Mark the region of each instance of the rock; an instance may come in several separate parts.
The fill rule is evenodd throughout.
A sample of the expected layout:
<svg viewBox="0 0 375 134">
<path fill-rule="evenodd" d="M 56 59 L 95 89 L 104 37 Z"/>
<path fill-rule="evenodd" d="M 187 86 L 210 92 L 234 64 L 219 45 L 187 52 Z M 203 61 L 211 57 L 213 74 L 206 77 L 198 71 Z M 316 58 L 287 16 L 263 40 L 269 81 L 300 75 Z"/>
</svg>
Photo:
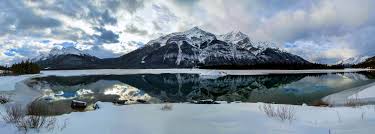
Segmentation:
<svg viewBox="0 0 375 134">
<path fill-rule="evenodd" d="M 241 101 L 232 101 L 234 102 L 230 102 L 233 103 L 244 103 Z"/>
<path fill-rule="evenodd" d="M 93 109 L 96 110 L 100 108 L 98 104 L 96 102 L 93 106 Z"/>
<path fill-rule="evenodd" d="M 87 107 L 87 103 L 82 101 L 72 100 L 71 104 L 71 108 L 74 109 L 85 109 Z"/>
<path fill-rule="evenodd" d="M 112 102 L 115 104 L 122 105 L 123 105 L 127 104 L 128 100 L 117 100 Z"/>
<path fill-rule="evenodd" d="M 213 99 L 206 99 L 208 100 L 203 100 L 195 101 L 195 104 L 221 104 L 217 102 L 212 100 Z"/>
<path fill-rule="evenodd" d="M 50 101 L 53 100 L 53 97 L 49 96 L 42 98 L 46 101 Z"/>
<path fill-rule="evenodd" d="M 324 100 L 316 100 L 311 103 L 312 106 L 315 106 L 326 107 L 331 105 L 329 104 L 328 103 L 323 101 Z"/>
<path fill-rule="evenodd" d="M 142 104 L 147 103 L 147 101 L 140 99 L 135 100 L 139 103 L 144 103 Z"/>
<path fill-rule="evenodd" d="M 228 104 L 228 102 L 226 101 L 214 101 L 220 104 Z"/>
</svg>

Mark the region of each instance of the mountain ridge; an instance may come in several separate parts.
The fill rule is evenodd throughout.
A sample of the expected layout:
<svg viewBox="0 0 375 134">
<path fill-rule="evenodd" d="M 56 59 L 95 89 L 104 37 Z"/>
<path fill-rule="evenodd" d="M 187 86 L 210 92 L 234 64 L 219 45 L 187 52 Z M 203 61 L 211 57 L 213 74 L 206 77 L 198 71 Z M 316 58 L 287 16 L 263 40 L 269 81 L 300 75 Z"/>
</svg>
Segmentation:
<svg viewBox="0 0 375 134">
<path fill-rule="evenodd" d="M 191 68 L 198 67 L 199 64 L 212 65 L 217 65 L 221 64 L 230 65 L 251 65 L 261 63 L 265 63 L 308 64 L 311 63 L 298 56 L 270 47 L 261 47 L 265 44 L 256 44 L 246 35 L 240 32 L 232 32 L 222 35 L 217 36 L 196 27 L 192 28 L 192 29 L 182 32 L 173 33 L 166 35 L 160 37 L 147 43 L 144 47 L 138 49 L 120 57 L 119 58 L 120 64 L 129 68 Z M 269 43 L 267 42 L 258 42 L 261 43 Z M 127 62 L 126 65 L 122 63 Z"/>
<path fill-rule="evenodd" d="M 150 41 L 142 47 L 116 58 L 100 59 L 78 50 L 74 48 L 63 48 L 60 50 L 51 50 L 51 53 L 46 57 L 41 58 L 35 62 L 42 66 L 42 68 L 49 69 L 81 69 L 92 69 L 117 68 L 121 69 L 134 68 L 196 68 L 202 66 L 228 66 L 232 65 L 245 66 L 260 64 L 311 64 L 310 62 L 298 56 L 276 48 L 270 47 L 273 43 L 265 41 L 261 42 L 256 42 L 250 39 L 250 37 L 239 31 L 235 31 L 220 35 L 216 35 L 193 26 L 193 28 L 186 31 L 171 33 Z M 77 65 L 71 64 L 76 63 Z"/>
</svg>

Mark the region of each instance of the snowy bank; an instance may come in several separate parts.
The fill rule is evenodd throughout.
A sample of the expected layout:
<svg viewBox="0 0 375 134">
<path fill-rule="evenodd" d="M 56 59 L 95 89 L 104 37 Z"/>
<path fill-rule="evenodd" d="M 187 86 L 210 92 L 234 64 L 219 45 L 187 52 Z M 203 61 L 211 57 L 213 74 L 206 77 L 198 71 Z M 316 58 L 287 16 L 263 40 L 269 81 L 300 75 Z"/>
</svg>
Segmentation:
<svg viewBox="0 0 375 134">
<path fill-rule="evenodd" d="M 368 87 L 349 97 L 349 98 L 354 99 L 370 99 L 375 100 L 375 84 L 370 84 L 372 85 Z"/>
<path fill-rule="evenodd" d="M 357 87 L 332 94 L 323 98 L 322 100 L 332 105 L 338 106 L 342 106 L 349 102 L 354 101 L 359 104 L 375 103 L 375 82 L 363 86 Z"/>
<path fill-rule="evenodd" d="M 161 110 L 163 105 L 159 104 L 138 105 L 116 106 L 110 103 L 99 103 L 100 109 L 95 111 L 87 112 L 79 112 L 58 116 L 58 124 L 67 124 L 66 128 L 61 130 L 47 131 L 41 131 L 40 133 L 70 134 L 74 133 L 83 132 L 92 134 L 115 133 L 144 134 L 239 134 L 330 134 L 369 134 L 375 131 L 375 117 L 374 106 L 365 106 L 358 108 L 339 107 L 338 108 L 299 106 L 292 106 L 295 111 L 295 118 L 292 122 L 286 121 L 281 121 L 274 118 L 270 118 L 262 111 L 258 107 L 264 103 L 250 103 L 228 104 L 211 105 L 181 104 L 172 104 L 172 110 L 168 111 Z M 13 126 L 6 124 L 0 119 L 0 132 L 7 134 L 10 133 L 17 133 L 17 131 Z M 286 106 L 284 105 L 279 105 L 273 104 L 273 106 Z"/>
<path fill-rule="evenodd" d="M 21 75 L 19 76 L 0 76 L 0 91 L 11 91 L 15 89 L 15 87 L 16 83 L 17 83 L 37 75 Z"/>
</svg>

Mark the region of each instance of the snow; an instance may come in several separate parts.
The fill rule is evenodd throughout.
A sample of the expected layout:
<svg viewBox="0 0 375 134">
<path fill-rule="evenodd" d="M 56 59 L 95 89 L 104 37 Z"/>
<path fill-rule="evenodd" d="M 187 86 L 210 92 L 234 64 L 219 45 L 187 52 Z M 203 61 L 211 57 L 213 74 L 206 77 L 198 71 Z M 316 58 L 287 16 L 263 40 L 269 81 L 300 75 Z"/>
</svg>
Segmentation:
<svg viewBox="0 0 375 134">
<path fill-rule="evenodd" d="M 375 94 L 374 90 L 375 88 L 375 84 L 374 82 L 363 86 L 357 87 L 332 94 L 321 99 L 323 100 L 323 101 L 336 106 L 341 106 L 345 105 L 348 101 L 353 100 L 359 103 L 370 103 L 370 102 L 374 103 L 375 101 Z"/>
<path fill-rule="evenodd" d="M 281 121 L 274 118 L 269 118 L 258 108 L 263 103 L 248 103 L 228 104 L 208 105 L 204 104 L 200 105 L 190 104 L 172 104 L 172 110 L 168 111 L 164 111 L 160 110 L 163 104 L 134 105 L 116 106 L 110 103 L 103 103 L 99 102 L 99 109 L 94 111 L 86 112 L 78 112 L 57 116 L 58 124 L 62 124 L 66 121 L 67 127 L 61 130 L 48 131 L 44 130 L 39 133 L 71 134 L 83 131 L 91 134 L 114 133 L 147 134 L 196 134 L 200 133 L 205 134 L 262 134 L 327 134 L 330 132 L 334 134 L 371 134 L 375 129 L 375 113 L 372 106 L 365 106 L 358 108 L 339 107 L 338 108 L 300 106 L 292 106 L 296 112 L 295 120 L 291 121 Z M 0 131 L 3 133 L 20 133 L 13 126 L 6 124 L 0 119 Z M 273 104 L 273 106 L 283 106 L 277 105 Z M 29 133 L 37 133 L 33 131 Z"/>
<path fill-rule="evenodd" d="M 21 81 L 25 80 L 35 75 L 22 75 L 20 76 L 0 76 L 0 91 L 10 91 L 15 89 L 16 82 L 17 83 Z"/>
<path fill-rule="evenodd" d="M 237 60 L 239 61 L 238 64 L 244 64 L 239 62 L 250 61 L 254 61 L 258 60 L 264 62 L 270 62 L 278 60 L 279 61 L 281 59 L 276 59 L 268 54 L 262 53 L 266 50 L 269 50 L 279 54 L 280 57 L 289 56 L 292 54 L 285 51 L 275 47 L 278 46 L 271 42 L 267 41 L 255 41 L 250 39 L 249 36 L 239 31 L 234 31 L 221 35 L 215 35 L 198 28 L 199 27 L 195 27 L 191 29 L 186 31 L 173 33 L 166 35 L 160 37 L 154 40 L 149 41 L 145 46 L 152 46 L 149 51 L 153 51 L 160 50 L 167 51 L 162 56 L 164 60 L 175 60 L 175 65 L 180 66 L 184 66 L 203 64 L 206 62 L 214 62 L 210 64 L 221 64 L 214 60 L 217 59 L 223 59 L 227 61 L 235 61 L 232 63 L 237 64 Z M 295 55 L 292 55 L 293 57 L 286 59 L 290 62 L 306 63 L 307 61 L 303 60 L 299 57 Z M 165 50 L 169 48 L 160 48 L 168 44 L 175 45 L 173 51 Z M 144 59 L 143 59 L 138 62 L 143 63 Z M 143 58 L 148 55 L 149 54 L 144 54 Z M 184 45 L 191 45 L 189 46 L 181 46 Z M 216 41 L 213 44 L 212 41 Z M 200 45 L 206 45 L 203 47 Z M 185 63 L 184 65 L 181 63 Z"/>
<path fill-rule="evenodd" d="M 245 34 L 239 31 L 234 31 L 230 32 L 226 34 L 221 35 L 217 35 L 217 39 L 220 40 L 232 43 L 232 44 L 236 44 L 246 39 L 249 39 L 250 40 L 248 36 Z M 252 45 L 250 41 L 249 44 L 244 44 L 247 45 Z"/>
<path fill-rule="evenodd" d="M 195 27 L 191 29 L 183 32 L 179 32 L 173 33 L 163 36 L 160 37 L 147 43 L 146 45 L 152 45 L 156 43 L 160 44 L 160 46 L 165 46 L 170 39 L 172 37 L 176 36 L 180 36 L 185 37 L 186 40 L 183 40 L 189 42 L 189 44 L 194 45 L 192 46 L 198 47 L 204 42 L 210 42 L 216 38 L 215 35 L 211 34 L 200 29 L 197 27 Z"/>
<path fill-rule="evenodd" d="M 73 100 L 72 102 L 76 103 L 80 103 L 86 105 L 87 103 L 83 101 Z"/>
<path fill-rule="evenodd" d="M 336 63 L 339 64 L 348 65 L 352 65 L 364 62 L 365 61 L 369 58 L 371 57 L 369 56 L 355 56 L 357 57 L 353 57 L 342 60 Z"/>
<path fill-rule="evenodd" d="M 42 54 L 36 57 L 32 58 L 32 62 L 33 61 L 45 60 L 51 57 L 53 57 L 61 55 L 66 55 L 70 54 L 75 55 L 89 55 L 89 54 L 78 49 L 74 47 L 66 47 L 58 48 L 60 47 L 56 47 L 54 48 L 47 54 Z"/>
<path fill-rule="evenodd" d="M 375 101 L 375 85 L 373 86 L 371 86 L 366 88 L 361 91 L 357 92 L 359 93 L 354 94 L 351 96 L 349 96 L 349 98 L 356 99 L 374 99 Z"/>
<path fill-rule="evenodd" d="M 88 54 L 79 50 L 74 47 L 64 47 L 60 49 L 56 48 L 51 50 L 50 55 L 56 56 L 57 55 L 65 55 L 69 54 L 78 55 L 88 55 Z"/>
</svg>

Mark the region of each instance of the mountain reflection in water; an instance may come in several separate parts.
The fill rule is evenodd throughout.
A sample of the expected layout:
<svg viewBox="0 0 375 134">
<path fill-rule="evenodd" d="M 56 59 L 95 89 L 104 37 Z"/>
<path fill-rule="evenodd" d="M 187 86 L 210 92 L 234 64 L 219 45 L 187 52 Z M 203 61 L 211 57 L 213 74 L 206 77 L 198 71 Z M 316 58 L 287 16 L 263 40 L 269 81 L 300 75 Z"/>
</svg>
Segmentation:
<svg viewBox="0 0 375 134">
<path fill-rule="evenodd" d="M 311 104 L 325 96 L 347 89 L 367 84 L 373 82 L 371 73 L 361 72 L 363 73 L 345 73 L 323 74 L 291 74 L 269 75 L 247 76 L 234 76 L 230 75 L 212 79 L 202 77 L 198 74 L 147 74 L 125 75 L 105 75 L 83 76 L 61 77 L 54 76 L 35 78 L 30 81 L 29 85 L 38 90 L 42 90 L 44 95 L 55 103 L 65 103 L 69 104 L 72 99 L 81 100 L 93 103 L 97 101 L 112 102 L 119 100 L 144 100 L 150 103 L 177 102 L 189 102 L 195 100 L 211 99 L 217 101 L 226 101 L 231 102 L 235 101 L 250 102 L 261 102 L 291 104 L 297 104 L 299 105 L 304 103 Z"/>
</svg>

